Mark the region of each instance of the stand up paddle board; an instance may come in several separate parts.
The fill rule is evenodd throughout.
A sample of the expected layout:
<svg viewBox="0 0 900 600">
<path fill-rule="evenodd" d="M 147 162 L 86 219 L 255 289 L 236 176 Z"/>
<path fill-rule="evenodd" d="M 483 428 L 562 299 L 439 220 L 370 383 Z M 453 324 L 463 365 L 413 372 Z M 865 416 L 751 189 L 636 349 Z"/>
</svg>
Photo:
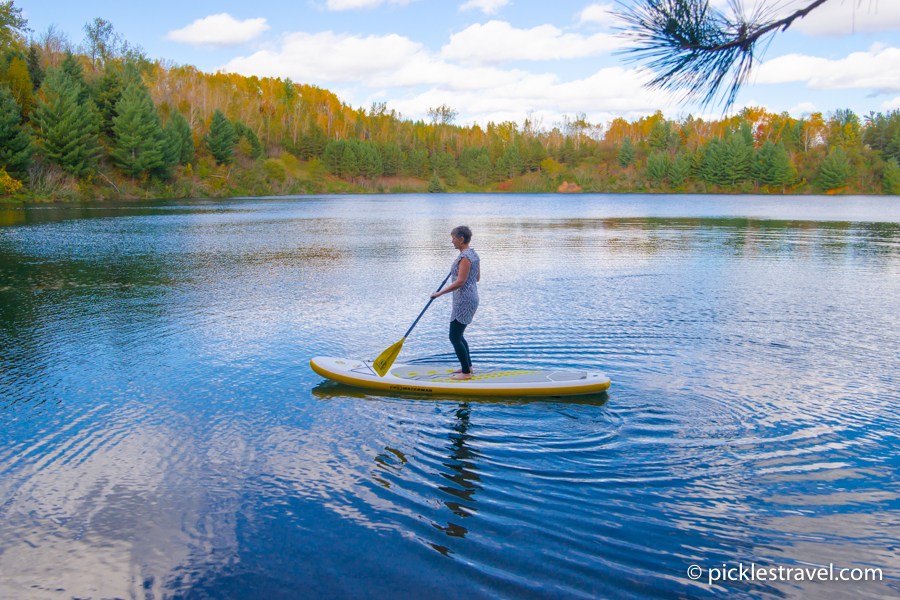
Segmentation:
<svg viewBox="0 0 900 600">
<path fill-rule="evenodd" d="M 513 370 L 493 369 L 482 371 L 477 370 L 471 379 L 463 380 L 452 379 L 453 369 L 428 365 L 395 364 L 384 377 L 380 377 L 372 367 L 373 361 L 366 361 L 328 357 L 315 357 L 310 362 L 312 369 L 321 376 L 340 383 L 368 389 L 427 394 L 484 395 L 507 396 L 554 396 L 587 394 L 601 392 L 609 388 L 611 380 L 600 372 L 583 370 L 533 370 L 527 369 Z"/>
</svg>

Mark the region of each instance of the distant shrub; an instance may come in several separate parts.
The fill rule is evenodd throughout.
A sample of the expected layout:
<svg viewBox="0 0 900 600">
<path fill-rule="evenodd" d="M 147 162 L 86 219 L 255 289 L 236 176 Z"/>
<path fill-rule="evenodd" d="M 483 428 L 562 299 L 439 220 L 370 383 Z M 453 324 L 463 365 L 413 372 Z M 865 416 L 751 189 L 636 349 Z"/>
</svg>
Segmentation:
<svg viewBox="0 0 900 600">
<path fill-rule="evenodd" d="M 265 161 L 264 165 L 267 177 L 267 179 L 280 182 L 284 182 L 287 174 L 285 165 L 281 160 L 270 158 Z"/>
</svg>

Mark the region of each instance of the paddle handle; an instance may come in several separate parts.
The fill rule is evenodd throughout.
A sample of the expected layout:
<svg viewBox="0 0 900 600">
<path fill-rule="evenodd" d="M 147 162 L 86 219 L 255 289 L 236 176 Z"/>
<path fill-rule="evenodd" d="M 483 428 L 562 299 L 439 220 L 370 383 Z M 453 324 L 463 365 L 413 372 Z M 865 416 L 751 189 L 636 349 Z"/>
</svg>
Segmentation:
<svg viewBox="0 0 900 600">
<path fill-rule="evenodd" d="M 410 334 L 413 329 L 427 310 L 431 304 L 434 300 L 434 298 L 431 298 L 409 329 L 403 337 L 403 339 L 407 338 Z M 439 286 L 436 291 L 437 292 L 441 290 L 449 279 L 452 273 L 451 271 L 445 278 Z"/>
</svg>

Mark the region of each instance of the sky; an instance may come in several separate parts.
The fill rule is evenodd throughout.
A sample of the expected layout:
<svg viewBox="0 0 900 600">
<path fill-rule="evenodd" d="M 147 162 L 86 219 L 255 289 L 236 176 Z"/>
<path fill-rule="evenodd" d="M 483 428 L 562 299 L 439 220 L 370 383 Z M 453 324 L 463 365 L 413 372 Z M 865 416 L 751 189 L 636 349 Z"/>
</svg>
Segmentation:
<svg viewBox="0 0 900 600">
<path fill-rule="evenodd" d="M 84 40 L 83 25 L 98 16 L 110 22 L 130 43 L 142 46 L 150 57 L 193 65 L 208 73 L 222 70 L 248 75 L 279 77 L 328 89 L 354 108 L 382 102 L 407 118 L 425 118 L 428 109 L 445 104 L 458 111 L 457 124 L 531 120 L 546 127 L 582 113 L 596 125 L 620 116 L 630 120 L 661 110 L 669 119 L 687 115 L 721 117 L 723 106 L 703 107 L 681 103 L 677 97 L 643 87 L 649 73 L 620 53 L 627 42 L 614 32 L 613 1 L 437 0 L 330 0 L 182 1 L 166 0 L 144 3 L 103 0 L 16 0 L 36 37 L 53 24 L 77 44 Z M 758 106 L 798 117 L 809 112 L 848 108 L 860 115 L 900 108 L 900 0 L 831 0 L 771 39 L 747 86 L 739 93 L 735 107 Z M 782 12 L 806 5 L 813 0 L 743 0 L 747 7 L 762 1 Z M 728 0 L 712 0 L 725 11 Z"/>
</svg>

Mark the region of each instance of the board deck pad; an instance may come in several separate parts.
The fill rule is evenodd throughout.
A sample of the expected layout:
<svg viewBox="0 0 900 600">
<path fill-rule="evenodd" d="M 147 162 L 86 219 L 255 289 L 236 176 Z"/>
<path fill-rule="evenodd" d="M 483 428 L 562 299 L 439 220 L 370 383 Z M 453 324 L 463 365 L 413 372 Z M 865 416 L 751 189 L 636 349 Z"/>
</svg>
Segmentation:
<svg viewBox="0 0 900 600">
<path fill-rule="evenodd" d="M 470 381 L 480 381 L 486 383 L 494 381 L 513 384 L 528 383 L 571 381 L 585 379 L 587 375 L 586 371 L 574 372 L 535 370 L 513 370 L 491 369 L 481 372 L 476 369 L 472 378 L 466 380 L 458 379 L 452 379 L 454 369 L 438 369 L 426 366 L 405 365 L 390 371 L 393 376 L 404 379 L 426 382 L 443 382 L 452 383 Z"/>
<path fill-rule="evenodd" d="M 610 386 L 610 379 L 598 371 L 570 369 L 474 369 L 474 376 L 468 379 L 453 379 L 454 369 L 445 365 L 423 364 L 416 365 L 396 364 L 382 377 L 374 370 L 372 361 L 347 359 L 334 357 L 315 357 L 309 362 L 314 371 L 331 380 L 363 388 L 428 394 L 499 395 L 512 396 L 531 395 L 570 395 L 602 392 Z"/>
</svg>

